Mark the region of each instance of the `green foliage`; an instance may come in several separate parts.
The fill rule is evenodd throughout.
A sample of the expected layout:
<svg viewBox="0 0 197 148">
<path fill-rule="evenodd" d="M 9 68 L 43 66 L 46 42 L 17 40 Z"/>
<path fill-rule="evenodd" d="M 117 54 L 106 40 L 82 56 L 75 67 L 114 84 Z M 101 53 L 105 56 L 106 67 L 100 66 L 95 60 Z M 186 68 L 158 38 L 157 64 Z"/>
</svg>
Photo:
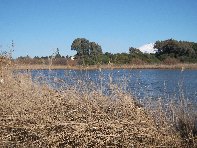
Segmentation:
<svg viewBox="0 0 197 148">
<path fill-rule="evenodd" d="M 125 53 L 118 53 L 114 55 L 114 59 L 113 62 L 117 64 L 127 64 L 131 61 L 130 60 L 129 54 Z"/>
<path fill-rule="evenodd" d="M 158 63 L 160 62 L 158 58 L 156 58 L 155 54 L 142 53 L 139 49 L 131 47 L 129 49 L 131 63 L 137 64 L 150 63 Z"/>
<path fill-rule="evenodd" d="M 101 58 L 100 58 L 102 54 L 102 50 L 101 46 L 94 42 L 90 42 L 90 52 L 89 50 L 90 54 L 89 52 L 90 56 L 89 58 L 91 62 L 88 63 L 91 65 L 93 65 L 101 62 Z"/>
<path fill-rule="evenodd" d="M 193 43 L 192 46 L 193 50 L 194 48 L 195 53 L 197 53 L 197 43 Z"/>
<path fill-rule="evenodd" d="M 21 56 L 16 59 L 20 59 L 18 60 L 22 59 L 20 60 L 26 59 L 30 59 L 32 58 L 28 55 L 26 56 Z"/>
<path fill-rule="evenodd" d="M 112 60 L 113 56 L 114 55 L 108 52 L 106 52 L 106 53 L 101 55 L 100 58 L 102 64 L 109 64 Z"/>
<path fill-rule="evenodd" d="M 18 57 L 15 61 L 19 64 L 28 64 L 26 65 L 31 64 L 49 64 L 49 60 L 51 59 L 52 60 L 52 64 L 55 65 L 66 65 L 67 63 L 67 59 L 59 53 L 59 49 L 57 48 L 55 53 L 54 53 L 50 56 L 41 56 L 43 57 L 36 56 L 33 58 L 31 58 L 31 57 L 27 55 L 28 56 L 22 56 Z"/>
<path fill-rule="evenodd" d="M 157 63 L 172 64 L 176 64 L 182 62 L 196 63 L 197 61 L 197 43 L 184 41 L 179 41 L 171 39 L 156 42 L 154 48 L 158 49 L 158 51 L 154 54 L 142 53 L 139 49 L 132 47 L 129 48 L 128 53 L 119 53 L 113 54 L 109 52 L 104 53 L 102 52 L 102 48 L 98 43 L 92 42 L 84 38 L 78 38 L 73 41 L 73 42 L 71 46 L 71 50 L 75 50 L 77 52 L 75 56 L 75 64 L 84 65 L 108 64 L 110 63 L 119 64 L 152 64 Z M 60 65 L 64 65 L 68 64 L 69 58 L 71 61 L 71 63 L 73 63 L 71 59 L 67 56 L 65 59 L 65 57 L 60 55 L 59 51 L 58 47 L 55 53 L 51 56 L 40 57 L 36 56 L 32 59 L 30 56 L 20 57 L 16 59 L 19 63 L 28 64 L 47 64 L 49 59 L 53 59 L 53 64 Z"/>
<path fill-rule="evenodd" d="M 196 43 L 183 41 L 179 41 L 171 39 L 163 41 L 157 41 L 155 44 L 154 48 L 158 49 L 158 53 L 157 51 L 156 55 L 159 59 L 163 61 L 164 60 L 168 58 L 174 58 L 181 61 L 182 62 L 193 62 L 197 61 L 196 54 L 197 56 L 197 47 Z"/>
<path fill-rule="evenodd" d="M 55 53 L 55 58 L 62 58 L 62 57 L 59 52 L 59 51 L 58 47 Z"/>
<path fill-rule="evenodd" d="M 78 38 L 74 40 L 71 46 L 71 50 L 73 50 L 77 51 L 76 58 L 77 56 L 80 60 L 80 63 L 82 58 L 82 64 L 85 65 L 85 59 L 87 62 L 88 55 L 89 57 L 89 53 L 90 47 L 89 40 L 88 40 L 84 38 Z"/>
<path fill-rule="evenodd" d="M 88 65 L 93 65 L 99 63 L 101 58 L 102 53 L 102 49 L 100 45 L 94 42 L 90 42 L 90 41 L 84 38 L 78 38 L 74 40 L 71 46 L 71 50 L 75 50 L 77 52 L 76 57 L 78 58 L 79 62 L 79 64 Z"/>
<path fill-rule="evenodd" d="M 132 47 L 129 48 L 129 53 L 132 55 L 139 54 L 143 54 L 139 49 Z"/>
</svg>

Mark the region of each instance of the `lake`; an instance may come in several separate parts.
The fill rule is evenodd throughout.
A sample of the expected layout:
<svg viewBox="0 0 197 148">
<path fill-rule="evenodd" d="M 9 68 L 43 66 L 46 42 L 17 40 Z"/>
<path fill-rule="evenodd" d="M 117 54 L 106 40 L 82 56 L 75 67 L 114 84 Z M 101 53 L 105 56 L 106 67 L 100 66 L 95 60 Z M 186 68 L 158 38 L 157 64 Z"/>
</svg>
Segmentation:
<svg viewBox="0 0 197 148">
<path fill-rule="evenodd" d="M 185 70 L 183 71 L 179 70 L 175 70 L 145 69 L 118 69 L 114 70 L 55 70 L 32 70 L 31 73 L 33 80 L 43 84 L 44 83 L 49 84 L 52 88 L 57 89 L 62 91 L 68 88 L 74 88 L 80 91 L 94 91 L 92 90 L 100 91 L 104 94 L 109 95 L 114 91 L 121 91 L 129 93 L 140 99 L 149 98 L 155 98 L 176 99 L 180 97 L 184 97 L 188 99 L 192 100 L 196 102 L 197 98 L 197 70 Z"/>
</svg>

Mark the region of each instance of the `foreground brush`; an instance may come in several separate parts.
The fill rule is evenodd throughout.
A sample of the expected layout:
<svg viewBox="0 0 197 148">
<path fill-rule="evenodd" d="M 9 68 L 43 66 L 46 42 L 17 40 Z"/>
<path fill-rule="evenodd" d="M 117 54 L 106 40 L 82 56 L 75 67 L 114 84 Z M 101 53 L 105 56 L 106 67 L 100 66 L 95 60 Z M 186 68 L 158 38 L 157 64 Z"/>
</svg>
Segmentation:
<svg viewBox="0 0 197 148">
<path fill-rule="evenodd" d="M 187 146 L 195 147 L 195 137 L 189 144 L 184 141 L 180 133 L 176 131 L 174 127 L 166 121 L 159 123 L 156 120 L 149 112 L 144 109 L 142 105 L 138 104 L 133 97 L 127 94 L 119 92 L 114 92 L 116 97 L 106 96 L 100 94 L 99 91 L 84 92 L 80 92 L 73 88 L 68 89 L 60 92 L 51 89 L 46 85 L 39 85 L 32 82 L 30 74 L 13 74 L 13 72 L 5 69 L 2 73 L 2 78 L 5 82 L 0 84 L 0 147 L 189 147 Z"/>
</svg>

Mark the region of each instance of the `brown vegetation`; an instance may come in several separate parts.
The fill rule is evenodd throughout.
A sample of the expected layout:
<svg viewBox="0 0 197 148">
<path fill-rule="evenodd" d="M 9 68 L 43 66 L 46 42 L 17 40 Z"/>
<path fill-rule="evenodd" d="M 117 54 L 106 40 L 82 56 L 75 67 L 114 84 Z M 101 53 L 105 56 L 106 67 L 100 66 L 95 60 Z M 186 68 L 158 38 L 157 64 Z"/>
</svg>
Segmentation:
<svg viewBox="0 0 197 148">
<path fill-rule="evenodd" d="M 117 65 L 112 64 L 104 65 L 97 65 L 87 66 L 83 66 L 77 65 L 79 66 L 67 65 L 54 65 L 48 66 L 50 65 L 46 65 L 42 64 L 44 65 L 15 65 L 14 69 L 24 69 L 22 70 L 30 69 L 28 70 L 37 69 L 77 69 L 75 70 L 80 69 L 90 70 L 95 69 L 183 69 L 181 68 L 188 69 L 197 69 L 197 64 L 129 64 L 121 65 L 123 64 Z"/>
<path fill-rule="evenodd" d="M 136 101 L 132 96 L 113 89 L 113 96 L 105 96 L 99 93 L 99 91 L 83 92 L 77 91 L 74 87 L 67 90 L 59 91 L 52 90 L 46 85 L 40 85 L 33 83 L 29 74 L 13 74 L 11 70 L 4 70 L 2 73 L 3 83 L 0 83 L 0 146 L 3 147 L 196 147 L 196 140 L 194 134 L 191 136 L 183 138 L 181 131 L 185 130 L 176 130 L 171 120 L 168 120 L 167 116 L 160 107 L 160 105 L 154 110 L 147 110 L 136 102 Z M 190 130 L 187 134 L 187 135 L 191 134 Z"/>
</svg>

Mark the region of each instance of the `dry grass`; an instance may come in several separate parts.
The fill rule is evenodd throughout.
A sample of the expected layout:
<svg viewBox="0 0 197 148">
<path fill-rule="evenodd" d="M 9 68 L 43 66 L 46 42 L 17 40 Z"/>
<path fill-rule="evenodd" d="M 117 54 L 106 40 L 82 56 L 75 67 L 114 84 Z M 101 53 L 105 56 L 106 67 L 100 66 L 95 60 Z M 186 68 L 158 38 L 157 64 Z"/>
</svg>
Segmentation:
<svg viewBox="0 0 197 148">
<path fill-rule="evenodd" d="M 191 64 L 138 64 L 120 65 L 112 65 L 114 64 L 107 65 L 102 65 L 84 66 L 70 66 L 64 65 L 66 66 L 60 65 L 50 65 L 52 66 L 46 65 L 15 65 L 15 69 L 30 69 L 28 70 L 35 69 L 77 69 L 75 70 L 82 69 L 90 69 L 88 70 L 101 69 L 99 68 L 104 69 L 183 69 L 181 68 L 188 69 L 197 69 L 197 64 L 193 64 L 189 63 Z"/>
<path fill-rule="evenodd" d="M 191 102 L 185 102 L 187 100 L 183 98 L 182 99 L 174 101 L 173 100 L 165 102 L 167 101 L 160 99 L 153 101 L 154 100 L 148 101 L 144 101 L 146 105 L 146 110 L 150 113 L 157 125 L 161 127 L 170 126 L 174 127 L 174 129 L 170 132 L 178 133 L 181 137 L 182 145 L 180 146 L 185 147 L 197 147 L 197 107 L 195 103 L 192 104 Z M 184 103 L 183 102 L 184 99 Z"/>
<path fill-rule="evenodd" d="M 164 118 L 164 114 L 160 114 L 160 122 L 157 121 L 158 117 L 153 111 L 148 111 L 136 102 L 134 98 L 127 94 L 114 90 L 113 95 L 115 97 L 101 95 L 98 91 L 84 92 L 80 92 L 73 88 L 59 92 L 51 89 L 47 86 L 43 85 L 42 86 L 32 83 L 30 74 L 21 74 L 13 75 L 12 71 L 8 70 L 2 70 L 2 78 L 4 79 L 4 83 L 0 83 L 0 147 L 186 147 L 195 146 L 195 137 L 193 143 L 186 143 L 179 132 L 175 129 L 173 124 L 170 124 L 166 118 Z"/>
</svg>

